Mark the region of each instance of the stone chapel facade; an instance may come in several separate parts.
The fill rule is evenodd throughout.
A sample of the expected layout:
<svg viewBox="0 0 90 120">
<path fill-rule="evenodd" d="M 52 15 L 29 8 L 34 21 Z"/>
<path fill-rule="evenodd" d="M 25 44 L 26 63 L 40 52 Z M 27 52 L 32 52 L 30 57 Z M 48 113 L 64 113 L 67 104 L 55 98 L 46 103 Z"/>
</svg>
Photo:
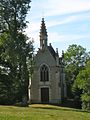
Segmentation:
<svg viewBox="0 0 90 120">
<path fill-rule="evenodd" d="M 57 104 L 62 102 L 61 101 L 65 98 L 66 98 L 66 88 L 65 77 L 63 58 L 64 56 L 62 53 L 62 57 L 59 57 L 58 50 L 59 49 L 54 50 L 51 44 L 48 47 L 48 39 L 47 30 L 45 24 L 44 18 L 42 18 L 40 32 L 40 47 L 34 59 L 35 61 L 34 71 L 31 82 L 31 88 L 30 92 L 31 96 L 31 103 L 53 103 Z"/>
</svg>

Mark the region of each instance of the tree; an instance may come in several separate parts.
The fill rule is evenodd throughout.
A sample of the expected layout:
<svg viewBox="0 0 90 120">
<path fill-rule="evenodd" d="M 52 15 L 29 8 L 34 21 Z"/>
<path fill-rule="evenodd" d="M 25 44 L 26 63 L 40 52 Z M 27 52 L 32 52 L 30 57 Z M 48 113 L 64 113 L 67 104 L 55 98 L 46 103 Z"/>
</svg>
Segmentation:
<svg viewBox="0 0 90 120">
<path fill-rule="evenodd" d="M 3 61 L 0 65 L 1 65 L 1 75 L 2 73 L 2 68 L 7 69 L 8 67 L 8 75 L 11 80 L 12 80 L 12 84 L 14 95 L 16 96 L 18 95 L 19 99 L 20 100 L 24 97 L 28 99 L 28 89 L 29 71 L 27 65 L 28 62 L 32 60 L 33 46 L 31 41 L 27 43 L 28 38 L 25 34 L 24 36 L 24 30 L 26 27 L 26 25 L 27 21 L 25 20 L 27 13 L 30 8 L 30 7 L 29 3 L 32 1 L 28 0 L 1 0 L 0 5 L 0 47 L 2 51 L 0 54 L 0 58 L 2 62 Z M 5 64 L 6 64 L 10 65 L 6 68 L 7 67 L 3 65 Z"/>
<path fill-rule="evenodd" d="M 29 3 L 32 1 L 29 0 L 1 0 L 0 5 L 0 29 L 1 27 L 0 32 L 5 32 L 3 31 L 7 32 L 7 30 L 10 34 L 10 35 L 14 37 L 14 39 L 16 38 L 18 31 L 23 31 L 23 30 L 26 26 L 26 19 L 25 21 L 26 15 L 30 7 Z"/>
<path fill-rule="evenodd" d="M 87 60 L 89 59 L 89 55 L 86 51 L 86 49 L 79 45 L 73 44 L 74 45 L 70 45 L 65 53 L 65 69 L 66 73 L 67 87 L 67 93 L 69 98 L 72 98 L 73 96 L 72 91 L 72 87 L 77 76 L 79 72 L 79 71 L 83 69 L 85 65 Z M 76 90 L 76 93 L 79 97 L 81 93 L 81 91 Z"/>
<path fill-rule="evenodd" d="M 84 70 L 81 70 L 77 76 L 75 83 L 75 87 L 76 86 L 83 91 L 81 95 L 82 104 L 82 108 L 85 109 L 89 109 L 90 111 L 90 60 L 89 60 L 86 65 Z"/>
</svg>

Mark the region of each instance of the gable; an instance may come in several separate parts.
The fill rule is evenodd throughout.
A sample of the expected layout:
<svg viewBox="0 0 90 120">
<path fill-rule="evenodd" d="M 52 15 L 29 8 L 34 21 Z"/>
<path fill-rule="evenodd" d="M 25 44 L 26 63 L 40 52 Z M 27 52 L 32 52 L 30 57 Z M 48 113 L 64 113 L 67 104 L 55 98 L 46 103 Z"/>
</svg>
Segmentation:
<svg viewBox="0 0 90 120">
<path fill-rule="evenodd" d="M 50 65 L 50 66 L 55 65 L 56 65 L 55 55 L 53 49 L 47 48 L 43 49 L 38 51 L 36 56 L 35 59 L 36 64 L 38 65 L 45 64 L 43 63 Z M 51 52 L 52 49 L 53 52 Z"/>
</svg>

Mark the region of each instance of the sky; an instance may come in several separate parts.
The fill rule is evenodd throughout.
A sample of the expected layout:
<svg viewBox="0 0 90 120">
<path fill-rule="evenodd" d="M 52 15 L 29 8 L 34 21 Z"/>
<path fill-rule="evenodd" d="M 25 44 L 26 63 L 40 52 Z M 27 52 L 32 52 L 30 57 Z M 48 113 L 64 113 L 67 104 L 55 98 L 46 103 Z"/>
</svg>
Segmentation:
<svg viewBox="0 0 90 120">
<path fill-rule="evenodd" d="M 44 17 L 47 30 L 48 34 L 48 44 L 51 43 L 55 50 L 57 47 L 59 52 L 61 55 L 62 50 L 66 51 L 69 46 L 70 45 L 75 44 L 80 45 L 85 48 L 86 48 L 87 51 L 90 51 L 90 0 L 32 0 L 31 4 L 31 8 L 27 15 L 27 16 L 26 20 L 30 22 L 27 24 L 26 34 L 29 35 L 27 36 L 34 39 L 34 44 L 35 50 L 36 52 L 38 47 L 39 49 L 39 35 L 41 23 L 42 17 Z"/>
</svg>

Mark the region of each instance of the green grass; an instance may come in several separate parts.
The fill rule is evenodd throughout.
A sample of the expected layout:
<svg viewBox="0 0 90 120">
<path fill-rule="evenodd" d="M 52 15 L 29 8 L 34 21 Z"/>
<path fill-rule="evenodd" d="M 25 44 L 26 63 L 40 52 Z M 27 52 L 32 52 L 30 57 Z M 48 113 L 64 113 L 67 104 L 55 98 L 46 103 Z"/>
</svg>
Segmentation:
<svg viewBox="0 0 90 120">
<path fill-rule="evenodd" d="M 26 107 L 22 107 L 8 106 L 0 106 L 0 120 L 90 120 L 90 112 L 83 112 L 85 111 L 70 108 L 60 107 L 49 105 L 41 105 L 35 104 L 37 105 L 33 104 L 35 105 L 29 105 L 31 106 L 24 108 Z"/>
</svg>

